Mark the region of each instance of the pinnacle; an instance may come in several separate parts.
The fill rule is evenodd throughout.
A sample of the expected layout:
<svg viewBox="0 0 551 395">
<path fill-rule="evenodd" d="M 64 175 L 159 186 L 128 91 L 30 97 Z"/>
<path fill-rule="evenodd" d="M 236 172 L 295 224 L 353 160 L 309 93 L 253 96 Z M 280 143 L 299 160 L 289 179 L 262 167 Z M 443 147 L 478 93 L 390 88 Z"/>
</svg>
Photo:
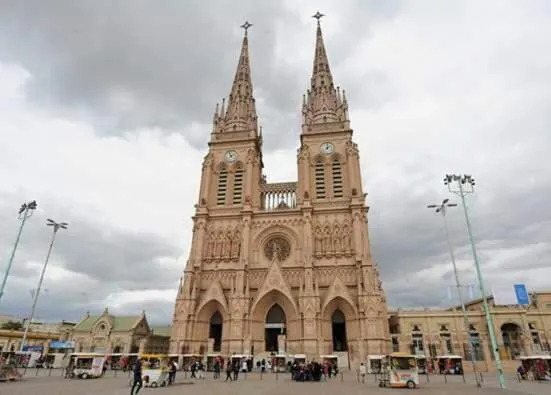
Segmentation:
<svg viewBox="0 0 551 395">
<path fill-rule="evenodd" d="M 246 30 L 243 38 L 241 51 L 233 83 L 227 104 L 223 103 L 221 109 L 217 106 L 217 109 L 214 115 L 214 133 L 220 133 L 227 132 L 257 130 L 257 117 L 256 113 L 255 100 L 253 96 L 253 88 L 249 61 L 248 40 L 248 36 L 247 31 L 251 24 L 246 22 L 242 27 Z"/>
<path fill-rule="evenodd" d="M 314 16 L 318 21 L 316 35 L 316 39 L 315 50 L 312 73 L 310 84 L 310 88 L 304 98 L 303 103 L 303 127 L 310 128 L 314 125 L 341 122 L 348 122 L 347 102 L 339 88 L 335 88 L 324 43 L 322 31 L 319 19 L 323 14 L 318 13 Z"/>
</svg>

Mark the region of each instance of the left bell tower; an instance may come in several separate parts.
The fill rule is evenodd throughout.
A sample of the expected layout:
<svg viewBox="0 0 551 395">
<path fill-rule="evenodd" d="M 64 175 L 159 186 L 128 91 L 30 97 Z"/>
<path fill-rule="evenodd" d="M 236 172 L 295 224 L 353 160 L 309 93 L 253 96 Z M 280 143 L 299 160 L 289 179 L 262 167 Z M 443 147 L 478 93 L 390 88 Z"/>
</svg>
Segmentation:
<svg viewBox="0 0 551 395">
<path fill-rule="evenodd" d="M 208 209 L 235 208 L 252 205 L 257 195 L 256 191 L 261 177 L 262 167 L 262 155 L 261 151 L 262 139 L 258 125 L 249 58 L 248 41 L 248 29 L 253 25 L 247 22 L 242 27 L 245 31 L 240 55 L 230 95 L 227 101 L 223 99 L 221 105 L 217 104 L 213 117 L 213 128 L 209 144 L 209 151 L 203 162 L 199 201 L 199 208 L 204 207 Z"/>
<path fill-rule="evenodd" d="M 194 333 L 203 329 L 194 327 L 195 315 L 200 303 L 201 274 L 204 270 L 203 263 L 204 254 L 230 255 L 238 278 L 242 278 L 247 264 L 247 255 L 240 253 L 247 248 L 248 233 L 253 209 L 261 206 L 260 191 L 263 165 L 262 156 L 262 133 L 258 126 L 249 57 L 248 38 L 248 30 L 252 25 L 246 21 L 242 26 L 244 33 L 240 55 L 228 100 L 223 99 L 221 104 L 217 104 L 213 117 L 213 125 L 208 146 L 208 152 L 203 161 L 198 200 L 193 221 L 193 232 L 190 253 L 179 288 L 176 299 L 171 340 L 171 352 L 185 354 Z M 238 230 L 231 234 L 232 252 L 227 252 L 223 246 L 226 235 L 217 234 L 218 238 L 213 241 L 208 237 L 208 230 L 225 226 L 229 221 L 243 232 L 237 237 Z M 244 284 L 240 280 L 229 298 L 230 303 L 238 303 L 245 297 Z M 231 324 L 240 324 L 240 319 L 233 317 Z"/>
</svg>

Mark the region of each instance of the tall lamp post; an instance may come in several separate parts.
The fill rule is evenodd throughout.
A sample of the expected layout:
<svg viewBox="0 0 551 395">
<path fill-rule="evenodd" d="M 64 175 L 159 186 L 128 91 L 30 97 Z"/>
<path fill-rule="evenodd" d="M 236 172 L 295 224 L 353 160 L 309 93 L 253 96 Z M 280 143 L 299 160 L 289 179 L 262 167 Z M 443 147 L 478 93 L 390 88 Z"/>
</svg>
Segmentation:
<svg viewBox="0 0 551 395">
<path fill-rule="evenodd" d="M 465 329 L 468 338 L 469 350 L 473 372 L 475 376 L 476 386 L 480 389 L 481 383 L 477 370 L 476 361 L 473 344 L 470 337 L 470 326 L 464 300 L 462 286 L 460 282 L 453 247 L 450 239 L 446 215 L 448 207 L 455 207 L 458 205 L 454 203 L 449 203 L 449 199 L 444 199 L 441 204 L 432 204 L 427 206 L 427 208 L 436 210 L 434 211 L 442 216 L 444 225 L 444 230 L 452 264 L 457 291 L 462 310 Z"/>
<path fill-rule="evenodd" d="M 15 255 L 22 233 L 25 223 L 28 218 L 32 216 L 33 212 L 37 207 L 37 203 L 34 199 L 33 201 L 24 203 L 21 206 L 18 213 L 21 223 L 18 232 L 8 263 L 0 289 L 0 301 L 3 296 L 8 277 L 10 272 Z"/>
<path fill-rule="evenodd" d="M 493 354 L 495 362 L 498 380 L 500 388 L 504 389 L 506 386 L 501 360 L 498 350 L 497 341 L 492 318 L 487 299 L 485 290 L 483 277 L 477 252 L 473 236 L 465 197 L 467 194 L 474 193 L 475 180 L 471 175 L 451 174 L 447 174 L 444 178 L 444 184 L 448 187 L 449 191 L 458 195 L 461 199 L 468 233 L 469 241 L 471 246 L 478 283 L 481 294 L 486 321 Z"/>
<path fill-rule="evenodd" d="M 59 229 L 67 229 L 69 223 L 63 222 L 59 223 L 54 221 L 50 219 L 47 219 L 47 226 L 51 226 L 53 229 L 52 237 L 43 267 L 37 288 L 34 294 L 34 298 L 32 307 L 31 314 L 26 324 L 20 350 L 24 351 L 25 344 L 27 339 L 29 329 L 34 316 L 43 281 L 53 246 L 55 241 L 56 235 Z"/>
</svg>

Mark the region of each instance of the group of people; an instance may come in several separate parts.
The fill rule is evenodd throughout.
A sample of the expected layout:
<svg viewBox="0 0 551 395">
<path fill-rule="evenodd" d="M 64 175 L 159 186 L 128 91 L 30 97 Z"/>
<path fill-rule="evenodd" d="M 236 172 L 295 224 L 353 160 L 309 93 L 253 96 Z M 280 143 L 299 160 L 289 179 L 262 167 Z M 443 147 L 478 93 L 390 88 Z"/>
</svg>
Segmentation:
<svg viewBox="0 0 551 395">
<path fill-rule="evenodd" d="M 549 368 L 542 359 L 538 361 L 530 364 L 526 363 L 520 365 L 517 369 L 517 373 L 522 380 L 535 381 L 533 380 L 551 381 L 551 372 Z"/>
<path fill-rule="evenodd" d="M 327 380 L 338 375 L 338 367 L 328 361 L 325 361 L 321 364 L 315 361 L 305 362 L 295 362 L 291 366 L 290 370 L 291 374 L 291 379 L 296 382 L 315 381 Z"/>
</svg>

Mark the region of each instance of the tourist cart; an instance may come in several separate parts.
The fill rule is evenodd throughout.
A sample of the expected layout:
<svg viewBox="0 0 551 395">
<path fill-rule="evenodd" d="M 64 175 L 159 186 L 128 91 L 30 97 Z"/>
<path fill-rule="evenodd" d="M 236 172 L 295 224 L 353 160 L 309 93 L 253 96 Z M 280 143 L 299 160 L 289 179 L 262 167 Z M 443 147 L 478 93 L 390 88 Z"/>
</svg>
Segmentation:
<svg viewBox="0 0 551 395">
<path fill-rule="evenodd" d="M 416 355 L 417 363 L 419 374 L 427 374 L 427 359 L 425 355 Z"/>
<path fill-rule="evenodd" d="M 391 353 L 383 362 L 382 374 L 379 378 L 379 387 L 404 388 L 415 389 L 419 384 L 419 375 L 416 357 L 417 356 L 405 353 Z"/>
<path fill-rule="evenodd" d="M 103 374 L 103 368 L 105 361 L 105 357 L 103 354 L 95 353 L 71 353 L 70 377 L 74 378 L 86 379 L 91 378 L 100 378 Z"/>
<path fill-rule="evenodd" d="M 273 357 L 274 361 L 274 371 L 281 372 L 285 372 L 288 370 L 287 363 L 287 359 L 288 361 L 287 355 L 283 354 L 278 354 Z"/>
<path fill-rule="evenodd" d="M 382 364 L 385 357 L 384 355 L 369 355 L 367 361 L 367 372 L 370 374 L 378 374 L 382 372 Z"/>
<path fill-rule="evenodd" d="M 168 380 L 168 367 L 169 357 L 165 354 L 143 354 L 139 356 L 142 361 L 142 374 L 144 387 L 149 387 L 154 388 L 167 386 Z"/>
<path fill-rule="evenodd" d="M 293 357 L 294 363 L 301 364 L 305 364 L 306 362 L 306 355 L 304 354 L 295 354 Z"/>
<path fill-rule="evenodd" d="M 551 355 L 533 355 L 529 356 L 520 356 L 519 359 L 525 372 L 532 372 L 534 380 L 549 380 L 549 372 L 551 372 Z"/>
<path fill-rule="evenodd" d="M 439 374 L 456 375 L 456 374 L 461 375 L 463 374 L 462 357 L 457 355 L 442 355 L 436 357 L 438 369 L 439 369 Z"/>
<path fill-rule="evenodd" d="M 16 359 L 12 356 L 8 356 L 8 357 L 0 355 L 0 382 L 15 381 L 21 378 L 22 374 L 18 370 L 17 363 Z"/>
</svg>

